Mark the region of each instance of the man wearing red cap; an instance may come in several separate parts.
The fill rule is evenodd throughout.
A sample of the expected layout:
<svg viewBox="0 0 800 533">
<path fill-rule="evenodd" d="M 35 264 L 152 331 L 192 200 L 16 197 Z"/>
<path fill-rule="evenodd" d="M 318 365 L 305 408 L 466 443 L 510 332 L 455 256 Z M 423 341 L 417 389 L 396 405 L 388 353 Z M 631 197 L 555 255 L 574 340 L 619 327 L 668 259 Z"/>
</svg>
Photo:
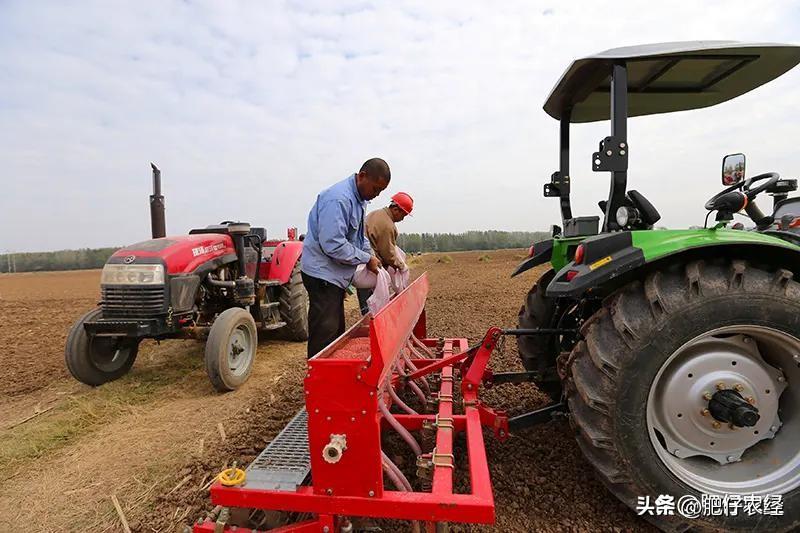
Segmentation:
<svg viewBox="0 0 800 533">
<path fill-rule="evenodd" d="M 365 221 L 366 233 L 373 251 L 381 261 L 384 267 L 392 266 L 400 271 L 404 271 L 408 268 L 396 253 L 396 242 L 398 233 L 395 223 L 403 220 L 413 209 L 413 200 L 410 195 L 404 192 L 398 192 L 391 197 L 391 202 L 389 206 L 372 212 L 368 214 Z M 367 300 L 372 293 L 372 289 L 358 289 L 357 292 L 362 315 L 368 312 Z"/>
</svg>

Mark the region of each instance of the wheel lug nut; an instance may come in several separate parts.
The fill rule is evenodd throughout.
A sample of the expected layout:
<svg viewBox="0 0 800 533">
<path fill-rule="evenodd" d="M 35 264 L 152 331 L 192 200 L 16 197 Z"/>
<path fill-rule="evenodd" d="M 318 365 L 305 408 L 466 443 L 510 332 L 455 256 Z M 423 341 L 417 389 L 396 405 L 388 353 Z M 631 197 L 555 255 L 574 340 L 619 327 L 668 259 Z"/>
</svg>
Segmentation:
<svg viewBox="0 0 800 533">
<path fill-rule="evenodd" d="M 703 398 L 708 401 L 710 401 L 712 398 L 713 397 L 711 393 L 710 392 L 706 392 L 703 394 Z"/>
<path fill-rule="evenodd" d="M 746 401 L 752 405 L 756 404 L 755 403 L 755 401 L 754 397 L 750 396 L 749 395 L 746 399 Z"/>
<path fill-rule="evenodd" d="M 716 421 L 715 420 L 712 424 L 712 427 L 715 429 L 719 429 L 721 426 L 720 422 Z"/>
<path fill-rule="evenodd" d="M 735 458 L 734 456 L 728 456 L 726 457 L 727 461 L 732 462 L 736 459 Z"/>
<path fill-rule="evenodd" d="M 743 386 L 740 384 L 736 384 L 734 387 L 734 388 L 737 392 L 741 392 L 743 390 Z"/>
<path fill-rule="evenodd" d="M 769 428 L 771 432 L 775 433 L 776 432 L 778 428 L 774 425 Z"/>
<path fill-rule="evenodd" d="M 784 376 L 778 376 L 777 379 L 777 381 L 782 383 L 782 382 L 786 381 L 785 380 Z"/>
<path fill-rule="evenodd" d="M 723 390 L 726 388 L 725 383 L 721 382 L 719 382 L 716 384 L 716 388 L 719 390 Z"/>
<path fill-rule="evenodd" d="M 708 416 L 710 413 L 709 409 L 705 408 L 706 409 L 701 410 L 701 415 L 704 416 Z"/>
</svg>

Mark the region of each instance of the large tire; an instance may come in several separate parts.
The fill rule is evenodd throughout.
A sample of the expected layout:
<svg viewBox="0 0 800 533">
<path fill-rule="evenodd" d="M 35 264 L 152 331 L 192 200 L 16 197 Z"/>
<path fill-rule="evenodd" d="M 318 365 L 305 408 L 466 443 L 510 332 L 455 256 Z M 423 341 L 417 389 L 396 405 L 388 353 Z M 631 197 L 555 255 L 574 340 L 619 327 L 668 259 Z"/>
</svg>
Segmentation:
<svg viewBox="0 0 800 533">
<path fill-rule="evenodd" d="M 520 329 L 554 327 L 555 301 L 545 296 L 546 288 L 555 276 L 555 270 L 549 269 L 540 277 L 527 294 L 525 303 L 520 309 L 518 315 L 518 323 Z M 528 371 L 542 371 L 556 366 L 556 360 L 560 352 L 558 338 L 554 335 L 537 335 L 533 336 L 517 336 L 518 353 L 524 368 Z M 539 387 L 553 399 L 558 399 L 561 395 L 561 387 L 556 383 L 536 383 Z"/>
<path fill-rule="evenodd" d="M 117 379 L 127 373 L 134 363 L 138 352 L 139 339 L 120 337 L 92 337 L 88 335 L 84 327 L 84 323 L 96 320 L 102 316 L 102 311 L 99 307 L 84 314 L 70 329 L 65 346 L 65 359 L 66 365 L 72 376 L 83 383 L 92 386 L 98 386 Z"/>
<path fill-rule="evenodd" d="M 223 311 L 214 321 L 210 330 L 205 349 L 205 362 L 207 373 L 214 388 L 221 392 L 231 391 L 236 389 L 246 381 L 251 373 L 256 354 L 258 339 L 255 321 L 250 313 L 242 308 L 235 307 Z"/>
<path fill-rule="evenodd" d="M 287 283 L 280 287 L 279 305 L 281 320 L 286 323 L 284 330 L 286 338 L 293 341 L 306 341 L 308 337 L 308 294 L 303 284 L 302 279 L 299 259 Z"/>
<path fill-rule="evenodd" d="M 795 412 L 800 401 L 800 370 L 785 346 L 795 346 L 800 328 L 800 286 L 786 269 L 772 272 L 749 266 L 743 261 L 720 261 L 714 264 L 698 261 L 649 274 L 643 282 L 633 282 L 614 293 L 582 327 L 583 340 L 577 344 L 566 362 L 565 388 L 578 445 L 605 485 L 621 500 L 635 510 L 638 497 L 674 496 L 676 502 L 686 494 L 702 500 L 702 493 L 719 493 L 720 488 L 705 488 L 718 475 L 736 477 L 744 483 L 737 489 L 727 489 L 742 494 L 768 488 L 768 477 L 778 466 L 759 463 L 761 453 L 775 461 L 781 449 L 789 451 L 784 464 L 789 464 L 798 447 L 798 420 L 787 415 L 786 406 Z M 790 385 L 770 397 L 768 389 L 755 390 L 756 403 L 768 428 L 720 425 L 702 409 L 709 393 L 695 390 L 717 390 L 706 382 L 714 376 L 744 374 L 749 367 L 765 370 L 768 365 L 776 381 L 782 367 Z M 800 526 L 800 476 L 782 485 L 784 516 L 749 515 L 739 510 L 738 516 L 706 516 L 687 521 L 676 510 L 673 516 L 644 516 L 663 530 L 707 529 L 732 530 L 790 530 Z M 673 445 L 671 453 L 657 420 L 670 419 L 662 428 L 674 428 L 712 450 L 713 440 L 747 438 L 740 458 L 713 459 L 711 455 L 679 458 L 687 452 Z M 777 395 L 786 418 L 772 439 L 761 440 L 753 452 L 755 428 L 773 434 L 775 426 L 770 427 L 768 404 L 778 405 Z M 713 351 L 705 346 L 733 346 L 736 339 L 750 346 L 750 354 L 744 351 L 737 368 L 732 360 L 738 352 Z M 665 394 L 664 383 L 688 387 L 689 394 Z M 734 388 L 735 376 L 726 384 L 717 380 L 717 388 Z M 685 473 L 701 467 L 701 477 L 692 479 Z M 707 372 L 689 372 L 695 365 L 709 365 Z M 697 401 L 698 409 L 683 410 L 686 405 Z"/>
<path fill-rule="evenodd" d="M 525 303 L 520 309 L 518 315 L 518 323 L 520 328 L 546 328 L 551 326 L 555 309 L 555 301 L 546 297 L 545 292 L 546 288 L 555 276 L 554 270 L 550 269 L 540 277 L 527 294 Z M 518 352 L 524 368 L 529 371 L 543 370 L 549 366 L 554 366 L 558 351 L 556 340 L 553 335 L 538 335 L 534 336 L 521 336 L 517 337 Z"/>
</svg>

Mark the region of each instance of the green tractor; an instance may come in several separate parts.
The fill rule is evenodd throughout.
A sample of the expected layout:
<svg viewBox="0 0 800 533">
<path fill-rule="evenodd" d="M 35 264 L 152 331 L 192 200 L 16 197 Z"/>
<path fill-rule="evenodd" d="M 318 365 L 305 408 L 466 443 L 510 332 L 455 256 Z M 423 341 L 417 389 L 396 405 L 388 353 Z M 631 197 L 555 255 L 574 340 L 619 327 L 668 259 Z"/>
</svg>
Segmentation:
<svg viewBox="0 0 800 533">
<path fill-rule="evenodd" d="M 789 198 L 798 181 L 769 172 L 746 178 L 743 154 L 725 156 L 722 172 L 723 189 L 705 204 L 708 215 L 703 229 L 670 230 L 654 228 L 661 215 L 642 193 L 626 189 L 629 148 L 627 117 L 703 108 L 730 100 L 782 75 L 800 62 L 800 46 L 705 41 L 657 44 L 616 49 L 572 62 L 545 102 L 544 110 L 560 122 L 560 167 L 544 188 L 544 195 L 559 198 L 563 225 L 553 227 L 552 239 L 536 243 L 513 276 L 548 262 L 551 266 L 531 289 L 519 313 L 518 348 L 525 369 L 554 402 L 548 412 L 568 409 L 580 448 L 610 492 L 662 529 L 789 530 L 800 527 L 800 281 L 800 198 Z M 569 124 L 610 120 L 611 130 L 591 159 L 592 170 L 611 173 L 609 198 L 599 203 L 603 216 L 573 217 L 570 203 Z M 642 512 L 643 502 L 657 500 L 676 503 L 662 513 Z M 757 204 L 767 195 L 774 197 L 770 214 L 764 214 Z M 745 504 L 759 498 L 772 506 L 748 510 Z M 743 210 L 750 221 L 734 223 L 733 215 Z M 714 513 L 714 501 L 725 501 L 726 510 Z"/>
</svg>

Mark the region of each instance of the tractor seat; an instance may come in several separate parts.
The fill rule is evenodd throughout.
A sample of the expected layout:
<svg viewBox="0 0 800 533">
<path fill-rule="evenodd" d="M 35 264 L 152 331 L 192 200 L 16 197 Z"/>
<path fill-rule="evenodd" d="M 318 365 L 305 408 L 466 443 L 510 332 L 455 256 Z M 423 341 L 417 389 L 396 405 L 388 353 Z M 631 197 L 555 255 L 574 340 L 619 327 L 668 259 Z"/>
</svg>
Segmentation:
<svg viewBox="0 0 800 533">
<path fill-rule="evenodd" d="M 229 227 L 228 223 L 221 223 L 223 224 L 211 225 L 204 228 L 197 228 L 189 230 L 189 234 L 229 234 Z M 261 227 L 250 227 L 250 233 L 258 236 L 262 242 L 267 240 L 267 233 L 265 228 Z"/>
<path fill-rule="evenodd" d="M 568 237 L 591 236 L 599 234 L 599 216 L 588 216 L 586 217 L 576 217 L 568 219 L 564 222 L 564 227 L 563 236 Z"/>
<path fill-rule="evenodd" d="M 788 198 L 777 203 L 773 215 L 774 220 L 779 221 L 784 216 L 788 214 L 792 215 L 796 217 L 800 217 L 800 196 L 795 198 Z"/>
</svg>

